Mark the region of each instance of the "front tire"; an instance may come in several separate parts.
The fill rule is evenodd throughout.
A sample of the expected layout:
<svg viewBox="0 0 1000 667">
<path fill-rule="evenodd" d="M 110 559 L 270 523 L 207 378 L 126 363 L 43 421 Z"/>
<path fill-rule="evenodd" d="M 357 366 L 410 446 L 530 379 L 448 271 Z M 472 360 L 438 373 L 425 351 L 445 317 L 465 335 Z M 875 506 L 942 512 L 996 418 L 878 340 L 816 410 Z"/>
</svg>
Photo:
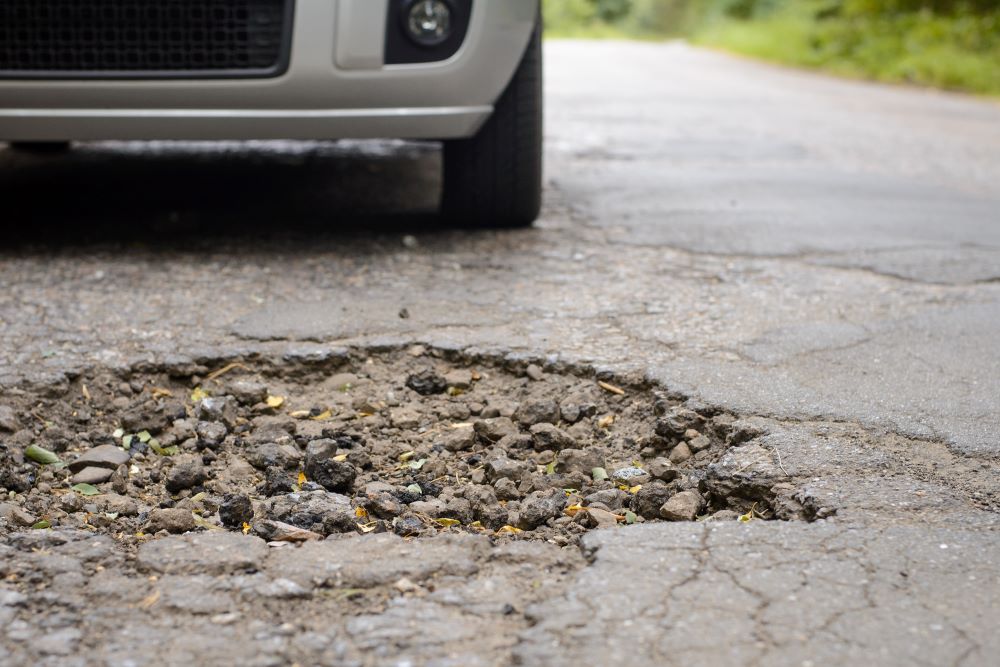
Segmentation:
<svg viewBox="0 0 1000 667">
<path fill-rule="evenodd" d="M 492 115 L 474 138 L 446 141 L 444 145 L 444 184 L 442 200 L 442 215 L 453 224 L 465 227 L 493 228 L 529 226 L 536 220 L 541 210 L 542 190 L 543 110 L 541 20 L 539 20 L 521 62 L 510 83 L 496 104 Z"/>
</svg>

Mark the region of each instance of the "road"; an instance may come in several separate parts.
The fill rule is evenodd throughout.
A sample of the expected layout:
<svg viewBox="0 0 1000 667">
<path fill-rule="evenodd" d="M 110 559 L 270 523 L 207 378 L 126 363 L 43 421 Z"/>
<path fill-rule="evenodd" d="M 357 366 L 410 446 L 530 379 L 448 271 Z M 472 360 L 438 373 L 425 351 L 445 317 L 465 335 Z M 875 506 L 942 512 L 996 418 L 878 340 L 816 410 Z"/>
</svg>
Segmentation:
<svg viewBox="0 0 1000 667">
<path fill-rule="evenodd" d="M 472 233 L 433 225 L 439 157 L 431 145 L 393 143 L 169 145 L 93 144 L 55 158 L 0 152 L 0 196 L 5 203 L 6 238 L 0 251 L 0 380 L 5 387 L 42 387 L 88 372 L 266 357 L 284 359 L 345 347 L 380 353 L 416 343 L 510 365 L 527 359 L 580 375 L 596 369 L 671 392 L 699 410 L 732 412 L 754 424 L 769 465 L 837 514 L 823 521 L 645 525 L 590 533 L 583 543 L 587 561 L 558 575 L 558 589 L 543 599 L 518 598 L 519 618 L 492 620 L 486 585 L 517 590 L 520 576 L 579 555 L 495 555 L 460 540 L 415 542 L 413 557 L 435 563 L 476 562 L 482 588 L 441 582 L 438 599 L 402 598 L 359 616 L 309 600 L 302 614 L 337 616 L 335 647 L 294 624 L 270 633 L 246 619 L 214 642 L 220 655 L 279 665 L 295 659 L 333 664 L 437 665 L 750 664 L 989 665 L 1000 650 L 995 628 L 1000 614 L 1000 476 L 1000 105 L 959 95 L 841 80 L 763 65 L 679 44 L 547 42 L 547 202 L 541 221 L 531 230 Z M 165 635 L 137 649 L 139 629 L 130 625 L 120 641 L 95 640 L 99 620 L 75 621 L 57 633 L 92 624 L 63 642 L 87 646 L 80 663 L 155 664 L 159 644 L 207 641 L 216 628 L 180 620 L 183 604 L 161 620 Z M 5 643 L 13 656 L 55 664 L 59 650 L 43 655 L 10 634 Z M 202 564 L 169 574 L 194 590 L 218 574 Z M 0 618 L 41 617 L 0 588 Z M 82 604 L 79 590 L 56 589 L 67 605 Z M 252 563 L 265 576 L 280 567 L 258 555 Z M 84 558 L 70 541 L 64 558 Z"/>
</svg>

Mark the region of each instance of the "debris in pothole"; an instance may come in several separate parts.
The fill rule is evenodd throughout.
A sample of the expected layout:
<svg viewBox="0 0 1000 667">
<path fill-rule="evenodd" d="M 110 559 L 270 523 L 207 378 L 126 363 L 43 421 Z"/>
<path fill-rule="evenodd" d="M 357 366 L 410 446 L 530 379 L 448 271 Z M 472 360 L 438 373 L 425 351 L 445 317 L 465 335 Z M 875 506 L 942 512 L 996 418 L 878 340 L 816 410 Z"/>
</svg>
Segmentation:
<svg viewBox="0 0 1000 667">
<path fill-rule="evenodd" d="M 754 506 L 754 518 L 811 518 L 809 502 L 760 448 L 727 450 L 727 439 L 738 420 L 727 414 L 703 414 L 640 386 L 563 374 L 536 365 L 510 370 L 445 357 L 425 349 L 371 357 L 344 357 L 338 365 L 219 363 L 219 368 L 171 369 L 156 373 L 100 373 L 76 380 L 61 397 L 20 391 L 0 397 L 0 534 L 46 522 L 109 534 L 128 542 L 152 535 L 210 530 L 253 533 L 274 544 L 303 542 L 335 535 L 391 532 L 409 538 L 456 531 L 486 534 L 497 540 L 547 540 L 562 545 L 575 544 L 583 533 L 646 521 L 736 520 Z"/>
</svg>

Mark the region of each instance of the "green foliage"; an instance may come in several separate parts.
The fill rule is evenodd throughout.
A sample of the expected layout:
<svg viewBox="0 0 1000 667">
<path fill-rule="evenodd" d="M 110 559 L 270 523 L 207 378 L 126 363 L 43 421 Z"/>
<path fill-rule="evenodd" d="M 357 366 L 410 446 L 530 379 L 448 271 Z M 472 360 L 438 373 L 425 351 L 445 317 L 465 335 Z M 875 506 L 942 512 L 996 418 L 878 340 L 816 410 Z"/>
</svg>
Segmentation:
<svg viewBox="0 0 1000 667">
<path fill-rule="evenodd" d="M 1000 92 L 1000 3 L 996 0 L 543 0 L 550 34 L 595 37 L 620 36 L 645 37 L 684 36 L 701 43 L 789 64 L 820 68 L 847 75 L 996 94 Z"/>
</svg>

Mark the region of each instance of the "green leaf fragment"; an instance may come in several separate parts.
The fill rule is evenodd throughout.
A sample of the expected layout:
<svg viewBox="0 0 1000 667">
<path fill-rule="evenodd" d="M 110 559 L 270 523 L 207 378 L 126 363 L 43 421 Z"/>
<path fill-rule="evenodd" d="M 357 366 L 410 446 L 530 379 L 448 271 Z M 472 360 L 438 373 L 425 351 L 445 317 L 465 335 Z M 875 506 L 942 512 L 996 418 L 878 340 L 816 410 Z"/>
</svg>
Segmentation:
<svg viewBox="0 0 1000 667">
<path fill-rule="evenodd" d="M 59 463 L 60 459 L 56 454 L 50 451 L 36 445 L 30 445 L 25 451 L 25 456 L 38 463 L 44 465 L 49 465 Z"/>
<path fill-rule="evenodd" d="M 122 437 L 122 447 L 126 450 L 130 450 L 134 437 L 133 435 L 127 435 Z"/>
<path fill-rule="evenodd" d="M 427 459 L 420 459 L 420 460 L 412 462 L 409 465 L 412 470 L 421 470 L 427 462 Z"/>
<path fill-rule="evenodd" d="M 100 490 L 93 485 L 85 483 L 82 483 L 71 486 L 71 490 L 84 496 L 92 496 L 100 494 Z"/>
<path fill-rule="evenodd" d="M 124 437 L 125 433 L 125 431 L 121 428 L 119 428 L 114 431 L 113 436 L 116 439 L 120 439 Z"/>
<path fill-rule="evenodd" d="M 148 431 L 144 430 L 140 432 L 136 436 L 142 444 L 148 443 L 152 438 L 151 434 Z"/>
<path fill-rule="evenodd" d="M 419 495 L 423 495 L 422 487 L 418 484 L 412 484 L 407 487 L 407 491 Z"/>
<path fill-rule="evenodd" d="M 637 519 L 637 515 L 631 511 L 627 511 L 625 514 L 625 518 L 626 524 L 631 525 L 636 523 Z"/>
<path fill-rule="evenodd" d="M 545 472 L 546 475 L 554 475 L 556 471 L 555 470 L 556 463 L 553 459 L 553 461 L 549 463 L 546 467 Z"/>
<path fill-rule="evenodd" d="M 41 520 L 32 526 L 32 529 L 38 530 L 51 528 L 52 526 L 51 522 L 47 520 Z"/>
<path fill-rule="evenodd" d="M 592 471 L 592 477 L 594 481 L 601 481 L 608 480 L 609 476 L 606 470 L 602 467 L 595 467 Z"/>
</svg>

